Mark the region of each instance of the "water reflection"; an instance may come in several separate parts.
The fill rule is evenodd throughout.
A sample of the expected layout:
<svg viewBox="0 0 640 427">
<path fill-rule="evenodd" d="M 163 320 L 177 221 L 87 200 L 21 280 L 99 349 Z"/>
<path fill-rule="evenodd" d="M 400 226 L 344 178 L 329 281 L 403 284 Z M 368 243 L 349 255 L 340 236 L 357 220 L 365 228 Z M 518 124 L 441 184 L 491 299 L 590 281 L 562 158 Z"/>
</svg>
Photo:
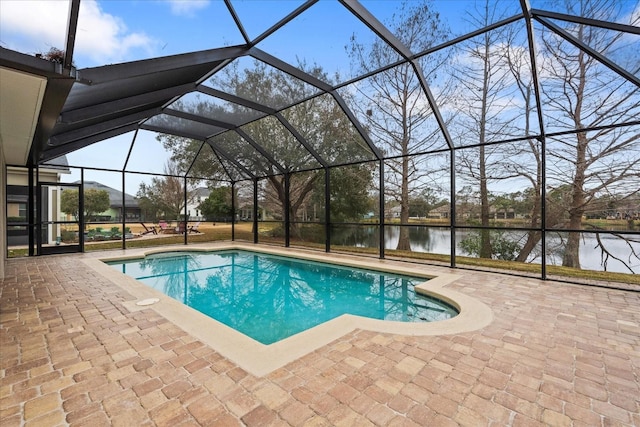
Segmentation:
<svg viewBox="0 0 640 427">
<path fill-rule="evenodd" d="M 425 279 L 343 267 L 239 251 L 210 253 L 178 253 L 110 264 L 127 274 L 205 314 L 265 344 L 272 343 L 344 314 L 351 314 L 378 319 L 411 322 L 444 320 L 456 315 L 455 309 L 441 302 L 416 294 L 414 284 L 422 283 Z"/>
<path fill-rule="evenodd" d="M 417 226 L 409 226 L 409 234 L 412 251 L 446 255 L 450 255 L 450 230 L 445 228 L 433 228 Z M 332 230 L 332 244 L 338 245 L 373 248 L 379 248 L 379 228 L 375 226 L 334 226 Z M 597 247 L 597 239 L 593 233 L 581 233 L 580 260 L 583 269 L 601 271 L 605 269 L 602 265 L 601 252 Z M 634 256 L 628 244 L 621 239 L 611 235 L 601 234 L 600 239 L 605 243 L 608 250 L 629 264 L 635 274 L 640 274 L 640 260 Z M 561 253 L 563 246 L 563 238 L 556 233 L 548 233 L 547 238 L 547 265 L 561 265 L 562 259 Z M 400 226 L 385 226 L 385 249 L 396 249 L 399 237 Z M 456 233 L 456 255 L 470 256 L 458 244 L 469 235 L 469 231 L 458 229 Z M 616 272 L 631 273 L 621 262 L 609 258 L 607 265 L 607 271 Z M 527 232 L 505 229 L 502 236 L 521 241 Z M 539 246 L 527 262 L 541 263 Z M 636 253 L 640 253 L 640 243 L 631 242 L 631 246 Z"/>
</svg>

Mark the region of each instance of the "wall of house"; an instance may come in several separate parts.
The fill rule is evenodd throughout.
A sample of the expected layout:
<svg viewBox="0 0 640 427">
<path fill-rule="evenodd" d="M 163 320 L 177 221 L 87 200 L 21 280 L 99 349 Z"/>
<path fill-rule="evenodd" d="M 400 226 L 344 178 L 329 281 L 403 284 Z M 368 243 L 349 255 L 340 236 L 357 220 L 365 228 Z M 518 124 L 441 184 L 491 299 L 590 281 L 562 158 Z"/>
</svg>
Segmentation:
<svg viewBox="0 0 640 427">
<path fill-rule="evenodd" d="M 42 221 L 57 221 L 63 218 L 59 210 L 59 192 L 56 186 L 52 185 L 43 186 L 42 203 Z M 6 174 L 6 184 L 3 189 L 7 191 L 6 185 L 9 185 L 9 195 L 21 194 L 25 196 L 25 201 L 28 190 L 28 168 L 24 167 L 8 167 Z M 44 243 L 53 244 L 60 233 L 60 226 L 56 224 L 47 224 L 43 225 L 44 232 L 43 237 Z M 13 230 L 8 239 L 10 245 L 26 245 L 28 242 L 28 230 L 23 230 L 22 232 Z M 42 168 L 39 171 L 39 180 L 42 182 L 55 183 L 59 181 L 59 171 Z M 8 217 L 19 216 L 19 208 L 21 203 L 8 203 L 7 209 L 9 210 Z"/>
<path fill-rule="evenodd" d="M 11 217 L 25 216 L 24 212 L 20 216 L 20 210 L 25 208 L 28 191 L 28 167 L 9 167 L 2 169 L 4 181 L 2 185 L 3 195 L 3 200 L 7 201 L 6 208 L 3 212 L 6 226 L 6 220 Z M 48 222 L 61 220 L 65 217 L 60 211 L 60 191 L 56 185 L 43 186 L 42 201 L 42 216 L 39 220 Z M 18 245 L 28 245 L 28 232 L 26 228 L 9 230 L 3 226 L 4 244 L 9 246 Z M 60 233 L 61 228 L 59 224 L 50 224 L 46 223 L 42 226 L 44 231 L 43 238 L 45 244 L 54 244 Z M 59 182 L 60 170 L 41 168 L 39 172 L 39 178 L 41 182 L 55 183 Z M 9 193 L 9 200 L 6 198 Z"/>
<path fill-rule="evenodd" d="M 7 259 L 7 248 L 6 229 L 7 231 L 6 222 L 6 209 L 0 209 L 0 230 L 3 230 L 0 234 L 2 237 L 0 240 L 0 277 L 5 278 L 5 266 Z M 6 201 L 6 172 L 5 161 L 2 147 L 0 145 L 0 200 Z"/>
<path fill-rule="evenodd" d="M 187 211 L 190 221 L 198 221 L 205 220 L 199 208 L 200 203 L 206 198 L 201 196 L 187 203 Z"/>
<path fill-rule="evenodd" d="M 204 220 L 204 216 L 203 218 L 201 211 L 198 208 L 199 204 L 198 202 L 194 202 L 190 204 L 187 204 L 187 211 L 189 218 L 187 218 L 191 221 L 199 221 Z"/>
</svg>

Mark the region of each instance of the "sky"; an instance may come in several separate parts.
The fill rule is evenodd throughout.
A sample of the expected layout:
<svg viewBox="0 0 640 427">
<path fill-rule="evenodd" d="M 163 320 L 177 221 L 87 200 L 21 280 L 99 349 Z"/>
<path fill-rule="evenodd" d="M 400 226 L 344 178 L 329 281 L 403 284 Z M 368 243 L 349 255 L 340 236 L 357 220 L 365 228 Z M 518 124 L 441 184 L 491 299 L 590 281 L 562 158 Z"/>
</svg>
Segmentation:
<svg viewBox="0 0 640 427">
<path fill-rule="evenodd" d="M 73 64 L 79 69 L 182 53 L 244 43 L 244 39 L 221 0 L 99 0 L 81 0 Z M 354 33 L 360 40 L 371 36 L 371 32 L 352 16 L 338 2 L 321 1 L 282 31 L 258 46 L 285 61 L 303 60 L 322 64 L 327 71 L 348 74 L 349 64 L 345 48 Z M 69 0 L 0 0 L 0 46 L 28 54 L 45 53 L 52 47 L 64 49 L 69 9 Z M 304 2 L 298 0 L 274 1 L 233 1 L 234 7 L 249 37 L 255 38 Z M 133 134 L 127 134 L 96 144 L 79 152 L 67 155 L 70 164 L 115 169 L 122 168 Z M 140 132 L 127 169 L 161 173 L 168 156 L 155 140 L 155 133 Z M 87 171 L 84 180 L 96 180 L 117 188 L 122 184 L 118 174 Z M 398 7 L 396 1 L 368 1 L 381 21 Z M 125 189 L 127 193 L 135 195 L 141 181 L 149 181 L 150 177 L 142 175 L 127 175 Z M 63 177 L 64 181 L 80 180 L 79 172 L 75 171 L 72 175 Z M 146 153 L 154 153 L 151 159 Z"/>
<path fill-rule="evenodd" d="M 81 0 L 73 62 L 77 69 L 177 54 L 244 43 L 244 40 L 222 0 Z M 346 79 L 349 75 L 349 58 L 345 49 L 352 36 L 364 43 L 376 36 L 336 1 L 322 0 L 257 47 L 279 58 L 292 63 L 303 61 L 321 64 L 326 71 L 339 73 Z M 28 54 L 45 53 L 52 47 L 64 49 L 69 7 L 69 0 L 0 0 L 0 46 Z M 233 6 L 250 38 L 255 38 L 304 2 L 298 0 L 233 0 Z M 120 169 L 133 135 L 127 134 L 111 140 L 95 144 L 82 152 L 67 155 L 71 164 Z M 130 169 L 161 173 L 167 157 L 151 132 L 141 132 L 131 157 Z M 477 6 L 475 0 L 436 0 L 433 4 L 453 36 L 469 32 L 477 27 L 465 20 L 466 11 L 473 11 Z M 389 22 L 400 3 L 390 0 L 361 0 L 362 4 L 384 23 Z M 86 179 L 109 181 L 102 183 L 120 188 L 120 175 L 92 172 Z M 507 17 L 521 12 L 519 0 L 500 0 Z M 126 192 L 135 195 L 140 182 L 150 177 L 140 175 L 127 177 Z M 532 6 L 564 12 L 557 1 L 531 0 Z M 638 0 L 618 0 L 624 9 L 639 11 Z M 80 179 L 76 173 L 64 181 Z"/>
<path fill-rule="evenodd" d="M 245 43 L 222 0 L 82 0 L 74 56 L 76 68 L 82 68 L 213 48 Z M 362 37 L 369 32 L 337 2 L 322 0 L 289 25 L 282 34 L 264 43 L 261 48 L 286 60 L 287 54 L 304 55 L 307 60 L 322 59 L 322 65 L 331 62 L 338 67 L 335 56 L 342 56 L 352 34 Z M 63 48 L 68 14 L 68 0 L 0 0 L 0 46 L 30 54 L 46 52 L 52 46 Z M 233 5 L 250 38 L 255 38 L 304 2 L 300 0 L 234 0 Z M 460 9 L 473 4 L 473 0 L 439 0 L 436 8 L 452 27 L 461 27 Z M 399 3 L 391 0 L 363 0 L 361 4 L 370 9 L 382 22 L 386 21 L 397 8 Z M 516 14 L 519 10 L 519 1 L 502 1 Z M 286 38 L 286 45 L 280 42 L 278 38 Z"/>
</svg>

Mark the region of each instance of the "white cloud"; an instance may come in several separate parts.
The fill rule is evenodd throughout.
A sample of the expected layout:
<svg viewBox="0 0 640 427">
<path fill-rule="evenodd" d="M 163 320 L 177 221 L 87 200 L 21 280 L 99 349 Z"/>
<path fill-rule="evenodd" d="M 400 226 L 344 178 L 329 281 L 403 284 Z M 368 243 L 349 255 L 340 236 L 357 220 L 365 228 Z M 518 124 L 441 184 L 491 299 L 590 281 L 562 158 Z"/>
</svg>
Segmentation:
<svg viewBox="0 0 640 427">
<path fill-rule="evenodd" d="M 185 16 L 194 16 L 196 11 L 206 8 L 209 4 L 209 0 L 169 0 L 171 11 L 174 15 Z"/>
<path fill-rule="evenodd" d="M 82 0 L 80 8 L 74 54 L 74 61 L 79 68 L 148 57 L 158 42 L 143 32 L 131 32 L 121 18 L 104 12 L 96 0 Z M 48 51 L 50 47 L 64 48 L 69 10 L 69 0 L 1 0 L 0 5 L 0 21 L 2 46 L 11 49 L 31 54 Z M 135 53 L 141 50 L 147 55 Z"/>
<path fill-rule="evenodd" d="M 67 18 L 69 8 L 69 0 L 32 1 L 2 0 L 0 4 L 0 24 L 2 43 L 3 47 L 29 53 L 47 52 L 51 46 L 60 47 L 64 44 Z"/>
<path fill-rule="evenodd" d="M 149 52 L 156 43 L 152 38 L 142 32 L 130 32 L 121 18 L 103 12 L 97 2 L 93 0 L 83 0 L 81 4 L 77 33 L 76 54 L 83 54 L 88 56 L 98 63 L 119 62 L 129 59 L 132 49 L 142 49 Z"/>
</svg>

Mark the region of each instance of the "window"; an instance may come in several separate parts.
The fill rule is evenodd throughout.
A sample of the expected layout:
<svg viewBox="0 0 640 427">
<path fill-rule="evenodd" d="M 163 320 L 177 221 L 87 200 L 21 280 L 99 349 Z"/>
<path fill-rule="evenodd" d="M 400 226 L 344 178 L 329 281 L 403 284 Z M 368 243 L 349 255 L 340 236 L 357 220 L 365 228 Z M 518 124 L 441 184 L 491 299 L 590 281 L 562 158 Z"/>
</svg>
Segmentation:
<svg viewBox="0 0 640 427">
<path fill-rule="evenodd" d="M 19 215 L 18 216 L 26 218 L 27 216 L 27 204 L 25 203 L 19 203 L 18 206 Z"/>
</svg>

